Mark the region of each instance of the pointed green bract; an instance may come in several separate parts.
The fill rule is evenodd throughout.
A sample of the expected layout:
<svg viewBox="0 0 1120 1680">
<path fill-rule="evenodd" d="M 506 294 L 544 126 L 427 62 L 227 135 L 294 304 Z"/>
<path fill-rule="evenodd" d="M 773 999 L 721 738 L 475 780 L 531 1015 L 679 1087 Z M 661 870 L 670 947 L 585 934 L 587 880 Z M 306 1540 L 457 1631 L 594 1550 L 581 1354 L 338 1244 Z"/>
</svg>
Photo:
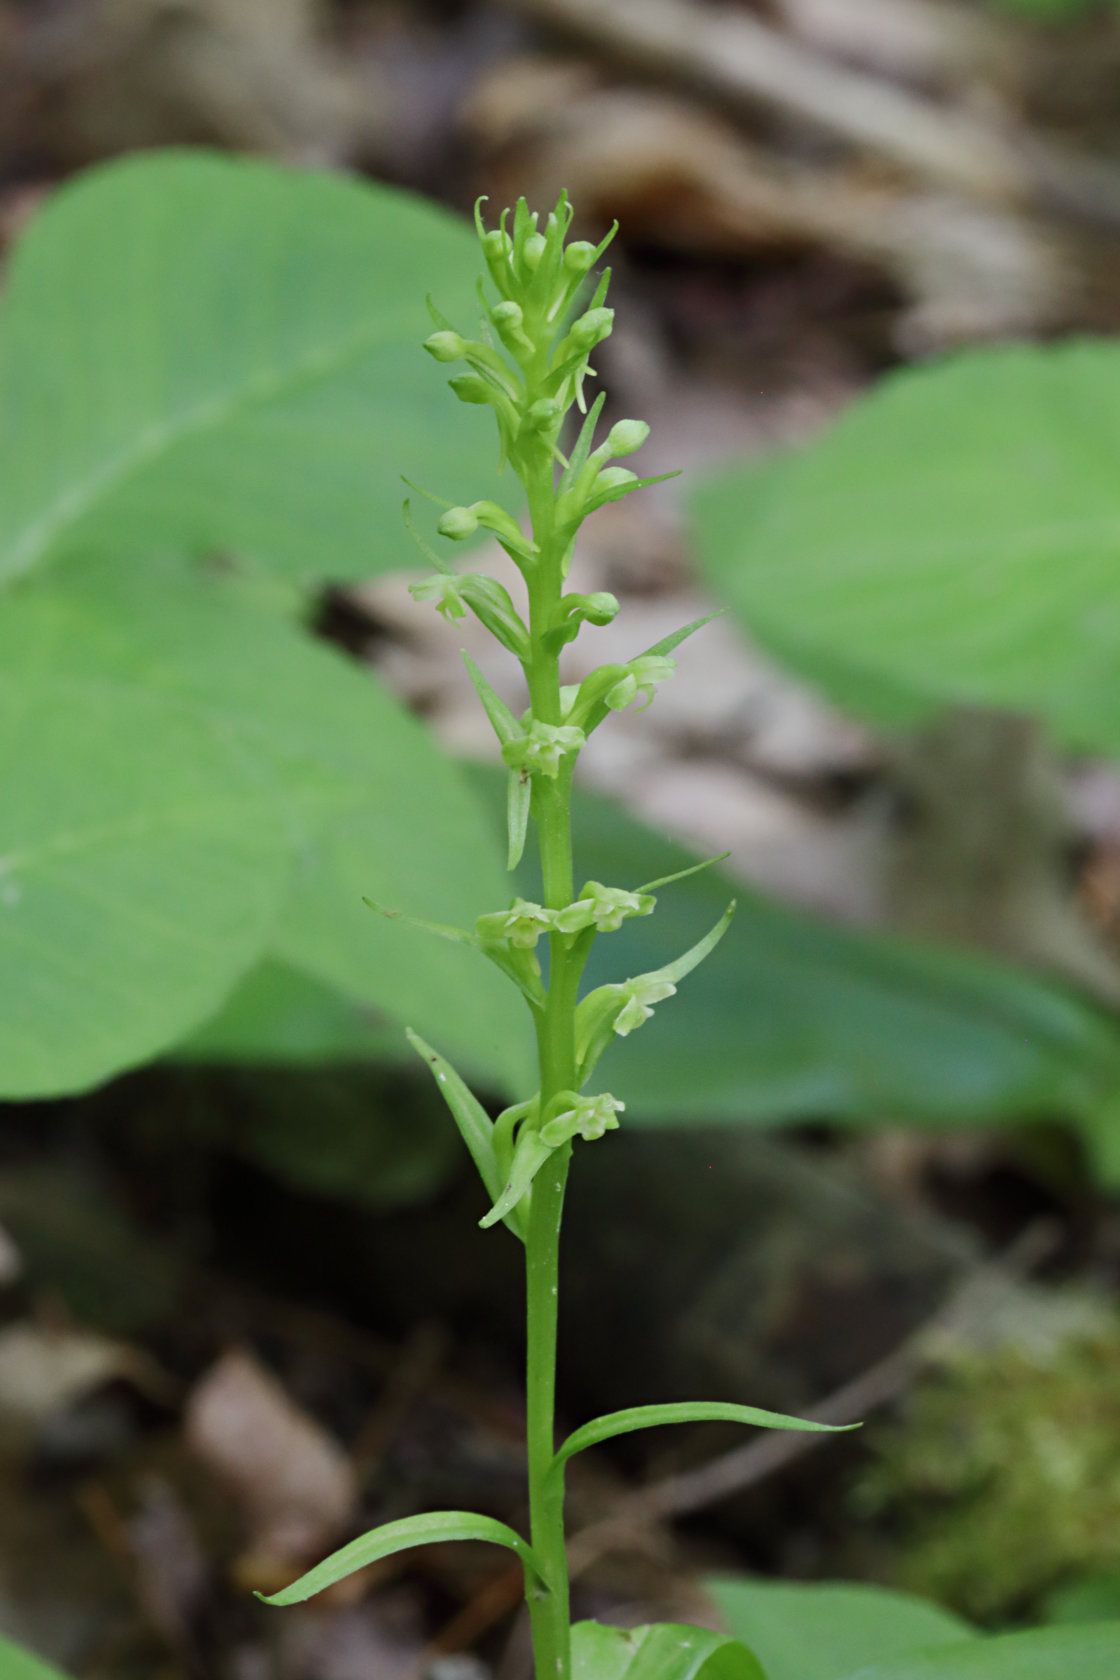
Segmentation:
<svg viewBox="0 0 1120 1680">
<path fill-rule="evenodd" d="M 428 1065 L 434 1079 L 451 1113 L 486 1188 L 493 1199 L 497 1200 L 503 1189 L 502 1176 L 495 1157 L 492 1138 L 493 1123 L 471 1091 L 448 1061 L 408 1028 L 406 1035 L 413 1048 Z M 520 1223 L 514 1216 L 505 1221 L 514 1233 L 523 1239 Z"/>
<path fill-rule="evenodd" d="M 503 746 L 519 737 L 521 730 L 509 707 L 501 699 L 470 656 L 464 652 L 463 662 L 499 741 Z"/>
<path fill-rule="evenodd" d="M 554 1151 L 542 1141 L 538 1131 L 523 1131 L 517 1140 L 507 1181 L 493 1206 L 480 1222 L 482 1228 L 488 1228 L 511 1214 L 531 1188 L 533 1179 Z"/>
<path fill-rule="evenodd" d="M 269 1596 L 258 1594 L 266 1604 L 284 1606 L 302 1602 L 382 1558 L 420 1546 L 459 1540 L 485 1541 L 515 1550 L 530 1576 L 540 1579 L 540 1572 L 531 1547 L 516 1531 L 495 1519 L 472 1513 L 452 1511 L 423 1514 L 388 1523 L 358 1538 L 331 1555 L 286 1588 Z"/>
</svg>

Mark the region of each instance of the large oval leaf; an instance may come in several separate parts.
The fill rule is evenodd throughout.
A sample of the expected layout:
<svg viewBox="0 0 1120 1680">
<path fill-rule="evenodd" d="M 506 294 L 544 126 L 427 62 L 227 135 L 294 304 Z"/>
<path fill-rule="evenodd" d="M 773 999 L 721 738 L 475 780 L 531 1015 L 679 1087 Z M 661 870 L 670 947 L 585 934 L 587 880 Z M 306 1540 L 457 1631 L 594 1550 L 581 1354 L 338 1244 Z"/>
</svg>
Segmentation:
<svg viewBox="0 0 1120 1680">
<path fill-rule="evenodd" d="M 572 1627 L 572 1680 L 768 1680 L 754 1655 L 738 1641 L 702 1628 L 679 1624 L 659 1623 L 624 1629 L 585 1620 Z"/>
<path fill-rule="evenodd" d="M 513 991 L 471 950 L 450 950 L 374 915 L 361 902 L 368 891 L 451 920 L 472 918 L 508 892 L 489 827 L 459 772 L 375 679 L 286 621 L 244 602 L 223 574 L 152 558 L 145 568 L 87 557 L 13 593 L 0 610 L 0 728 L 5 745 L 4 798 L 0 808 L 0 991 L 0 1089 L 12 1097 L 77 1089 L 169 1046 L 213 1013 L 250 964 L 271 947 L 294 967 L 396 1017 L 440 1032 L 469 1065 L 514 1083 L 523 1070 L 524 1032 Z"/>
<path fill-rule="evenodd" d="M 14 253 L 0 325 L 0 582 L 91 539 L 138 554 L 164 541 L 178 548 L 237 548 L 299 577 L 360 577 L 401 562 L 400 472 L 468 501 L 486 493 L 496 453 L 484 415 L 451 413 L 441 371 L 418 348 L 429 329 L 423 298 L 436 285 L 444 309 L 474 319 L 475 239 L 448 215 L 392 189 L 205 153 L 170 152 L 117 161 L 80 177 L 52 197 Z"/>
<path fill-rule="evenodd" d="M 1120 579 L 1116 559 L 1120 535 L 1120 349 L 1113 343 L 1085 341 L 1052 348 L 1016 347 L 974 352 L 887 379 L 804 453 L 722 478 L 700 494 L 696 508 L 704 564 L 754 634 L 841 701 L 888 723 L 907 721 L 935 701 L 975 700 L 1041 713 L 1061 738 L 1077 746 L 1120 751 Z"/>
<path fill-rule="evenodd" d="M 710 1578 L 704 1583 L 718 1605 L 732 1633 L 753 1649 L 765 1667 L 768 1680 L 844 1680 L 855 1670 L 870 1663 L 961 1644 L 973 1634 L 967 1623 L 939 1606 L 912 1595 L 862 1583 L 803 1583 L 729 1577 Z"/>
<path fill-rule="evenodd" d="M 923 1655 L 876 1663 L 847 1676 L 843 1680 L 1115 1680 L 1120 1673 L 1120 1621 L 1075 1627 L 1048 1628 L 978 1640 Z"/>
<path fill-rule="evenodd" d="M 15 1099 L 82 1089 L 150 1055 L 202 1020 L 254 960 L 268 939 L 292 853 L 271 791 L 218 720 L 143 677 L 144 650 L 120 627 L 88 605 L 52 592 L 27 593 L 0 612 L 0 1092 Z"/>
</svg>

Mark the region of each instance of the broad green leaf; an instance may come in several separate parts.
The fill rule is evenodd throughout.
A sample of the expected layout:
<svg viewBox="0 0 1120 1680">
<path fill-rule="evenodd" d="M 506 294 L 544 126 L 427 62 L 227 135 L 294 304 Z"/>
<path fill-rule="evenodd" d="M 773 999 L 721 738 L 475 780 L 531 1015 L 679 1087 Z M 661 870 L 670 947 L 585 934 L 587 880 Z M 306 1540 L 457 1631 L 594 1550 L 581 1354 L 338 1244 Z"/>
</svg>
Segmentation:
<svg viewBox="0 0 1120 1680">
<path fill-rule="evenodd" d="M 877 1662 L 844 1676 L 842 1680 L 1115 1680 L 1120 1673 L 1120 1621 L 1071 1627 L 1049 1628 L 980 1639 L 921 1655 Z"/>
<path fill-rule="evenodd" d="M 759 1662 L 743 1644 L 710 1630 L 681 1624 L 653 1624 L 623 1629 L 584 1620 L 572 1627 L 572 1680 L 768 1680 Z"/>
<path fill-rule="evenodd" d="M 873 1585 L 841 1583 L 796 1583 L 726 1576 L 704 1581 L 732 1633 L 753 1649 L 766 1669 L 767 1680 L 845 1680 L 853 1671 L 868 1664 L 946 1646 L 959 1646 L 973 1632 L 965 1621 L 938 1606 L 915 1596 Z"/>
<path fill-rule="evenodd" d="M 1120 537 L 1120 348 L 1114 342 L 1082 340 L 1051 347 L 1006 347 L 969 353 L 888 378 L 802 454 L 722 477 L 699 494 L 696 513 L 704 565 L 752 634 L 841 702 L 885 723 L 909 722 L 938 702 L 976 701 L 1042 714 L 1062 742 L 1120 753 L 1120 581 L 1115 558 Z"/>
<path fill-rule="evenodd" d="M 351 1542 L 314 1567 L 289 1586 L 270 1596 L 259 1595 L 270 1605 L 283 1606 L 299 1603 L 383 1557 L 424 1545 L 461 1540 L 476 1540 L 502 1545 L 515 1551 L 528 1570 L 538 1573 L 532 1548 L 513 1529 L 495 1519 L 472 1513 L 449 1511 L 423 1514 L 388 1523 Z"/>
<path fill-rule="evenodd" d="M 557 1469 L 577 1453 L 619 1435 L 642 1429 L 670 1424 L 697 1422 L 729 1422 L 774 1429 L 815 1432 L 844 1432 L 859 1425 L 832 1426 L 752 1407 L 720 1402 L 677 1402 L 638 1406 L 603 1415 L 573 1432 L 555 1453 L 552 1464 Z"/>
<path fill-rule="evenodd" d="M 324 1060 L 339 1062 L 403 1059 L 404 1051 L 400 1026 L 325 984 L 269 959 L 258 966 L 232 991 L 219 1012 L 174 1050 L 177 1061 L 225 1063 L 313 1065 Z"/>
<path fill-rule="evenodd" d="M 79 1088 L 166 1047 L 201 1024 L 263 952 L 369 1006 L 441 1031 L 472 1066 L 514 1083 L 525 1070 L 523 1029 L 516 996 L 474 951 L 441 948 L 371 914 L 361 901 L 368 891 L 460 921 L 505 898 L 507 888 L 485 819 L 458 771 L 372 677 L 290 623 L 242 602 L 220 572 L 150 559 L 144 570 L 88 557 L 12 594 L 0 608 L 0 697 L 8 772 L 0 815 L 0 857 L 30 861 L 9 864 L 0 930 L 0 988 L 14 1000 L 0 1015 L 0 1078 L 9 1096 Z M 44 873 L 51 892 L 30 890 Z"/>
<path fill-rule="evenodd" d="M 4 1638 L 0 1637 L 0 1680 L 66 1680 L 61 1672 L 34 1654 Z"/>
<path fill-rule="evenodd" d="M 444 306 L 470 329 L 479 309 L 472 293 L 477 257 L 473 236 L 447 214 L 390 188 L 238 158 L 186 151 L 142 155 L 96 168 L 54 194 L 18 246 L 8 272 L 0 324 L 0 581 L 17 577 L 43 560 L 94 543 L 142 558 L 152 547 L 242 552 L 302 580 L 363 576 L 402 563 L 405 555 L 398 476 L 404 468 L 469 501 L 487 493 L 496 461 L 485 417 L 453 410 L 440 370 L 418 348 L 427 333 L 424 294 L 436 286 Z"/>
<path fill-rule="evenodd" d="M 256 959 L 270 935 L 290 868 L 291 849 L 272 788 L 216 717 L 149 677 L 143 643 L 91 604 L 53 591 L 25 591 L 4 603 L 0 618 L 0 1089 L 10 1099 L 80 1090 L 158 1052 L 204 1019 Z"/>
</svg>

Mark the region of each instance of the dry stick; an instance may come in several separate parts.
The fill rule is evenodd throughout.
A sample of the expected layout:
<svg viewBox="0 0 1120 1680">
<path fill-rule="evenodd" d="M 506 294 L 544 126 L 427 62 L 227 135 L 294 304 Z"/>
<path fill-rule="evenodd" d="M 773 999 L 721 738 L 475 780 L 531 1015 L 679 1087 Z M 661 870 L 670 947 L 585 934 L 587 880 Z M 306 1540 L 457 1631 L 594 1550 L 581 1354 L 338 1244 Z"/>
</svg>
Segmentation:
<svg viewBox="0 0 1120 1680">
<path fill-rule="evenodd" d="M 813 1421 L 834 1424 L 853 1422 L 904 1393 L 935 1339 L 966 1334 L 989 1321 L 1003 1301 L 1053 1250 L 1059 1235 L 1052 1221 L 1038 1221 L 1026 1228 L 1001 1257 L 978 1268 L 920 1328 L 891 1352 L 806 1413 Z M 632 1544 L 635 1531 L 657 1519 L 682 1515 L 746 1489 L 825 1441 L 825 1435 L 770 1431 L 696 1469 L 665 1478 L 623 1500 L 611 1516 L 587 1527 L 575 1537 L 568 1551 L 573 1579 L 623 1539 Z"/>
<path fill-rule="evenodd" d="M 940 186 L 993 202 L 1045 205 L 1111 226 L 1120 226 L 1120 173 L 1111 166 L 1039 140 L 1018 125 L 985 123 L 958 107 L 937 104 L 879 78 L 832 62 L 741 10 L 662 0 L 506 0 L 507 7 L 540 23 L 575 34 L 599 50 L 617 56 L 650 73 L 693 84 L 752 115 L 761 102 L 852 145 L 867 149 Z"/>
</svg>

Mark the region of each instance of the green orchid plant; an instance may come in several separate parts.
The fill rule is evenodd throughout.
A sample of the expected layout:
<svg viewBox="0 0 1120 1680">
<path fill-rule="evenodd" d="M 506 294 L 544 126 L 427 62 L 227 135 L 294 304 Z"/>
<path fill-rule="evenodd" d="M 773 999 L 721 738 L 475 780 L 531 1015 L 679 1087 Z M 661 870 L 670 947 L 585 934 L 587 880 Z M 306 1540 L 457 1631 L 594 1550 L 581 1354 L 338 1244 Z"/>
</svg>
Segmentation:
<svg viewBox="0 0 1120 1680">
<path fill-rule="evenodd" d="M 562 651 L 586 627 L 607 625 L 620 609 L 612 594 L 565 591 L 580 526 L 596 510 L 654 482 L 614 463 L 640 449 L 650 430 L 642 420 L 622 419 L 594 442 L 605 397 L 585 406 L 590 356 L 613 330 L 606 270 L 583 308 L 590 276 L 609 243 L 568 242 L 573 211 L 564 193 L 542 226 L 523 200 L 491 230 L 475 212 L 482 255 L 497 301 L 490 302 L 480 280 L 484 337 L 466 339 L 430 305 L 437 329 L 424 346 L 438 362 L 466 364 L 448 383 L 459 400 L 493 409 L 502 452 L 527 497 L 530 533 L 493 501 L 444 508 L 437 530 L 453 543 L 489 530 L 520 574 L 528 610 L 520 612 L 506 586 L 488 575 L 453 570 L 418 537 L 406 502 L 405 518 L 436 568 L 411 591 L 452 620 L 471 612 L 522 665 L 529 707 L 516 717 L 470 658 L 465 662 L 508 768 L 508 864 L 520 862 L 532 821 L 540 851 L 541 902 L 515 897 L 507 907 L 481 914 L 472 931 L 403 917 L 431 933 L 473 946 L 519 988 L 532 1018 L 539 1055 L 539 1089 L 493 1119 L 437 1050 L 410 1033 L 410 1041 L 431 1069 L 492 1200 L 482 1226 L 503 1224 L 525 1251 L 527 1307 L 527 1397 L 528 1539 L 492 1517 L 458 1511 L 423 1514 L 387 1524 L 353 1541 L 266 1602 L 279 1605 L 298 1603 L 375 1560 L 408 1547 L 456 1539 L 486 1540 L 511 1548 L 523 1563 L 537 1680 L 568 1680 L 569 1676 L 672 1680 L 765 1680 L 748 1648 L 713 1631 L 667 1624 L 623 1631 L 584 1621 L 571 1627 L 564 1524 L 565 1466 L 574 1453 L 623 1433 L 662 1424 L 716 1419 L 778 1429 L 817 1430 L 826 1426 L 742 1405 L 702 1402 L 641 1406 L 594 1419 L 556 1446 L 554 1417 L 559 1237 L 565 1188 L 574 1148 L 617 1129 L 626 1104 L 608 1092 L 586 1089 L 612 1039 L 633 1033 L 717 945 L 732 918 L 734 903 L 699 943 L 661 968 L 580 994 L 581 976 L 594 941 L 655 908 L 656 892 L 681 876 L 630 887 L 590 881 L 575 890 L 570 789 L 580 750 L 613 711 L 652 702 L 657 686 L 674 673 L 673 650 L 708 620 L 693 622 L 624 663 L 606 663 L 573 687 L 561 682 Z M 560 446 L 573 407 L 584 416 L 567 456 Z"/>
</svg>

